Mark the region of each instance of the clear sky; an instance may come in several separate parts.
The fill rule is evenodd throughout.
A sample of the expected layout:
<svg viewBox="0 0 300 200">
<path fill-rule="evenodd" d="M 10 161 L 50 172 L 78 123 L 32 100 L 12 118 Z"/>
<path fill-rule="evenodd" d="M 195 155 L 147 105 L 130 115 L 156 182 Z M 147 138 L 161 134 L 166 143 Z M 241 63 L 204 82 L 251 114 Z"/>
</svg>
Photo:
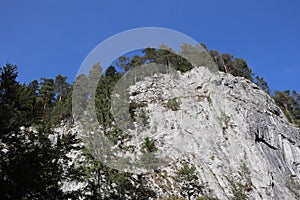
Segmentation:
<svg viewBox="0 0 300 200">
<path fill-rule="evenodd" d="M 83 60 L 94 47 L 107 38 L 125 30 L 141 27 L 162 27 L 177 30 L 208 46 L 209 49 L 215 49 L 223 53 L 229 53 L 247 60 L 249 65 L 256 74 L 265 78 L 269 84 L 272 90 L 277 89 L 281 90 L 288 89 L 300 91 L 299 83 L 300 67 L 299 61 L 300 55 L 300 0 L 208 0 L 204 1 L 198 0 L 153 0 L 149 1 L 143 0 L 97 0 L 93 1 L 59 0 L 27 1 L 7 0 L 0 0 L 0 66 L 8 62 L 19 66 L 19 82 L 26 82 L 43 77 L 54 77 L 58 74 L 69 76 L 69 81 L 73 80 Z"/>
</svg>

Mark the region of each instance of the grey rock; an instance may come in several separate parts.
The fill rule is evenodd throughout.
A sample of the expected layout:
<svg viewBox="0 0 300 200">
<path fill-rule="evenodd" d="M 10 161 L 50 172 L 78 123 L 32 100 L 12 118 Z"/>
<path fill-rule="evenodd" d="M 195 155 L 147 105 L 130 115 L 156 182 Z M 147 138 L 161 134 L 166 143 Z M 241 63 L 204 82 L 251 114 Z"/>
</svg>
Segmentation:
<svg viewBox="0 0 300 200">
<path fill-rule="evenodd" d="M 206 193 L 219 199 L 231 199 L 237 196 L 234 182 L 243 184 L 238 189 L 250 199 L 299 199 L 300 163 L 300 130 L 289 122 L 270 96 L 253 83 L 241 77 L 236 77 L 220 72 L 213 73 L 204 67 L 197 67 L 184 74 L 177 72 L 176 76 L 165 74 L 158 75 L 153 83 L 153 78 L 146 78 L 130 88 L 131 100 L 147 102 L 145 109 L 149 116 L 150 128 L 141 132 L 134 130 L 130 133 L 135 137 L 134 141 L 129 141 L 128 144 L 139 146 L 145 137 L 150 135 L 156 142 L 161 158 L 169 160 L 169 166 L 161 166 L 160 171 L 166 171 L 168 183 L 168 190 L 163 190 L 167 183 L 157 183 L 153 172 L 146 175 L 150 187 L 157 191 L 159 196 L 182 195 L 183 185 L 172 178 L 184 161 L 196 167 L 199 185 L 205 186 L 207 191 L 202 190 L 202 195 Z M 173 98 L 179 99 L 180 109 L 176 111 L 167 108 L 164 103 Z M 189 197 L 194 200 L 197 195 Z M 159 98 L 163 101 L 154 101 Z M 191 191 L 197 190 L 189 187 Z"/>
</svg>

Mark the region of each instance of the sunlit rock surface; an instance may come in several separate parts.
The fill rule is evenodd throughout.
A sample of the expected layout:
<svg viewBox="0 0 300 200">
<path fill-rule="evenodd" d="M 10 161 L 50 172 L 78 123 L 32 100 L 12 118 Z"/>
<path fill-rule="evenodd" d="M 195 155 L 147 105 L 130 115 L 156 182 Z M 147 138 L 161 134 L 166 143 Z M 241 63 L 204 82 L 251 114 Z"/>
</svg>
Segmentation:
<svg viewBox="0 0 300 200">
<path fill-rule="evenodd" d="M 158 149 L 156 153 L 157 157 L 162 159 L 166 162 L 155 170 L 149 170 L 143 174 L 145 183 L 156 192 L 157 197 L 181 196 L 187 199 L 196 199 L 200 196 L 221 199 L 241 199 L 245 197 L 252 199 L 299 199 L 300 161 L 300 130 L 289 123 L 283 113 L 268 94 L 262 91 L 258 86 L 246 79 L 219 72 L 212 72 L 204 67 L 197 67 L 183 74 L 179 72 L 172 74 L 160 74 L 145 78 L 129 88 L 130 102 L 144 103 L 144 106 L 136 110 L 137 113 L 143 110 L 146 121 L 135 119 L 134 127 L 128 131 L 134 137 L 125 144 L 136 147 L 132 155 L 141 156 L 143 143 L 146 137 L 151 138 Z M 183 166 L 194 167 L 194 173 L 197 178 L 180 178 L 179 174 Z M 176 109 L 169 105 L 175 100 L 178 104 Z"/>
<path fill-rule="evenodd" d="M 252 199 L 294 199 L 299 193 L 299 186 L 297 182 L 300 178 L 300 131 L 288 122 L 283 113 L 269 96 L 248 80 L 223 73 L 213 73 L 203 67 L 198 67 L 184 74 L 179 73 L 172 75 L 161 74 L 153 77 L 146 77 L 144 81 L 138 82 L 130 88 L 131 94 L 137 94 L 131 97 L 132 101 L 142 102 L 148 105 L 143 108 L 148 116 L 149 126 L 144 130 L 135 132 L 135 142 L 130 143 L 137 145 L 147 136 L 154 139 L 162 157 L 170 159 L 170 167 L 179 160 L 188 162 L 196 167 L 199 178 L 199 182 L 206 190 L 211 189 L 211 195 L 221 199 L 232 198 L 232 185 L 229 181 L 243 182 L 244 188 L 240 188 Z M 172 181 L 169 181 L 171 187 L 165 191 L 154 181 L 152 185 L 162 195 L 167 195 L 173 194 Z M 170 109 L 167 104 L 170 99 L 176 99 L 180 107 L 175 110 Z M 245 176 L 243 171 L 248 170 Z M 166 187 L 167 182 L 161 186 Z"/>
</svg>

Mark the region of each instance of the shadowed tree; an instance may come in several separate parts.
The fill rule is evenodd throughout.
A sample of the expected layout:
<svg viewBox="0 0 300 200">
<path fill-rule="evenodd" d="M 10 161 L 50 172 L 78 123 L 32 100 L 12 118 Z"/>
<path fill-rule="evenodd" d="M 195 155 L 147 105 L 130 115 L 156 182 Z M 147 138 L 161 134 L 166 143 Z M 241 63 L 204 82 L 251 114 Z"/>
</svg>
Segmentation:
<svg viewBox="0 0 300 200">
<path fill-rule="evenodd" d="M 55 92 L 57 96 L 57 101 L 64 101 L 67 96 L 68 93 L 70 89 L 70 85 L 67 82 L 67 78 L 66 76 L 58 75 L 57 75 L 55 79 Z"/>
<path fill-rule="evenodd" d="M 68 133 L 57 135 L 56 143 L 52 143 L 49 138 L 49 135 L 56 134 L 41 123 L 37 127 L 33 127 L 29 118 L 32 104 L 32 98 L 36 96 L 37 81 L 30 88 L 20 84 L 16 81 L 17 75 L 17 67 L 8 64 L 1 68 L 0 85 L 0 115 L 1 119 L 0 134 L 0 193 L 2 199 L 25 199 L 64 199 L 69 198 L 77 199 L 74 194 L 68 193 L 62 193 L 61 186 L 62 181 L 67 179 L 72 180 L 76 175 L 69 163 L 70 159 L 66 155 L 73 149 L 79 149 L 73 145 L 78 142 L 74 135 Z M 31 126 L 36 131 L 29 131 L 26 127 Z M 73 177 L 68 175 L 72 170 Z M 21 130 L 21 126 L 26 126 Z"/>
<path fill-rule="evenodd" d="M 72 100 L 72 107 L 73 119 L 78 119 L 84 115 L 84 110 L 86 109 L 87 105 L 88 98 L 89 92 L 88 87 L 89 83 L 88 82 L 88 78 L 83 74 L 82 74 L 78 76 L 77 77 L 73 85 Z"/>
<path fill-rule="evenodd" d="M 40 96 L 43 107 L 43 110 L 46 110 L 47 107 L 52 106 L 54 100 L 55 94 L 55 87 L 54 80 L 52 79 L 45 78 L 41 78 L 41 81 L 39 91 L 39 96 Z"/>
<path fill-rule="evenodd" d="M 280 91 L 275 90 L 274 92 L 274 96 L 273 97 L 278 106 L 282 109 L 285 114 L 290 122 L 293 123 L 295 123 L 294 119 L 292 115 L 293 106 L 294 104 L 293 99 L 290 95 L 290 90 Z"/>
<path fill-rule="evenodd" d="M 251 81 L 253 81 L 252 75 L 253 75 L 252 71 L 251 70 L 248 66 L 247 62 L 243 59 L 241 58 L 235 58 L 233 62 L 233 67 L 231 71 L 231 74 L 235 76 L 238 76 L 243 77 Z"/>
<path fill-rule="evenodd" d="M 129 64 L 130 60 L 129 58 L 124 56 L 120 56 L 118 59 L 117 63 L 115 64 L 120 68 L 124 70 L 124 72 L 125 72 L 129 71 L 130 67 Z"/>
<path fill-rule="evenodd" d="M 219 71 L 221 71 L 225 72 L 225 68 L 222 62 L 221 55 L 217 50 L 212 50 L 211 49 L 210 54 L 214 62 L 217 64 Z"/>
<path fill-rule="evenodd" d="M 268 94 L 270 95 L 271 93 L 271 91 L 266 81 L 262 78 L 258 76 L 256 76 L 255 83 L 264 91 Z"/>
</svg>

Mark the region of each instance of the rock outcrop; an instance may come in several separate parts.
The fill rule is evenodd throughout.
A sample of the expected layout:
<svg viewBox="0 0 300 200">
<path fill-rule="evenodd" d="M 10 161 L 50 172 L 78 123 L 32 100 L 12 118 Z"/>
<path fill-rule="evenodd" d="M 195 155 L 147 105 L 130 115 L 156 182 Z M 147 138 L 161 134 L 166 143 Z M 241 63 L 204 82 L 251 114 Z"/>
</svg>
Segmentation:
<svg viewBox="0 0 300 200">
<path fill-rule="evenodd" d="M 130 87 L 131 102 L 144 103 L 136 112 L 143 111 L 146 116 L 146 125 L 143 129 L 142 121 L 136 120 L 134 129 L 130 131 L 134 138 L 126 144 L 136 146 L 136 152 L 140 152 L 142 148 L 142 143 L 146 137 L 150 137 L 158 148 L 157 155 L 167 160 L 168 165 L 159 167 L 156 171 L 144 173 L 145 182 L 156 192 L 159 197 L 182 196 L 188 199 L 196 199 L 200 197 L 223 199 L 299 199 L 300 182 L 300 132 L 298 128 L 289 123 L 283 113 L 275 103 L 272 98 L 253 83 L 246 79 L 219 72 L 212 72 L 204 67 L 197 67 L 186 73 L 164 74 L 147 77 L 143 80 Z M 176 104 L 174 109 L 172 102 Z"/>
</svg>

